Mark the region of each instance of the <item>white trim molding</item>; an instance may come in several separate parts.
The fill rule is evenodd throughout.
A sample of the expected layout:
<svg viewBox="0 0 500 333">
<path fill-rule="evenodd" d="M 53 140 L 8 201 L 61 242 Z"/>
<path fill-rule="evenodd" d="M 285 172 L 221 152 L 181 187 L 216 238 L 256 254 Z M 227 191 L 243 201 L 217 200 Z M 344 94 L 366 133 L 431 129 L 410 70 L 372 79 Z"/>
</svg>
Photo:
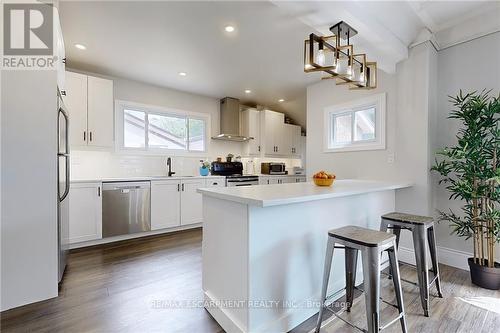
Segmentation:
<svg viewBox="0 0 500 333">
<path fill-rule="evenodd" d="M 469 269 L 468 263 L 467 259 L 473 256 L 473 254 L 466 252 L 445 247 L 437 246 L 438 256 L 438 261 L 443 264 L 468 271 Z M 415 265 L 415 257 L 413 249 L 400 246 L 398 253 L 400 261 Z"/>
</svg>

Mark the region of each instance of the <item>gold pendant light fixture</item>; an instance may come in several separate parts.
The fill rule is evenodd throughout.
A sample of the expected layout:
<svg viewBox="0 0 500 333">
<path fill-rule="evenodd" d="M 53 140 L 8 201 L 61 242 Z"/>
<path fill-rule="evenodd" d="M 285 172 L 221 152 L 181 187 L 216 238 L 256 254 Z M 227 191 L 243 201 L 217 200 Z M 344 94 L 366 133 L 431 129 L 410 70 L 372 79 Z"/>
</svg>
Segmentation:
<svg viewBox="0 0 500 333">
<path fill-rule="evenodd" d="M 347 84 L 350 89 L 374 89 L 377 85 L 377 66 L 376 62 L 370 62 L 366 61 L 366 54 L 354 54 L 353 45 L 350 44 L 350 38 L 357 34 L 357 31 L 346 23 L 342 21 L 329 28 L 333 35 L 329 36 L 319 36 L 311 33 L 308 38 L 304 43 L 304 71 L 307 73 L 321 71 L 328 75 L 321 79 L 335 79 L 337 85 Z"/>
</svg>

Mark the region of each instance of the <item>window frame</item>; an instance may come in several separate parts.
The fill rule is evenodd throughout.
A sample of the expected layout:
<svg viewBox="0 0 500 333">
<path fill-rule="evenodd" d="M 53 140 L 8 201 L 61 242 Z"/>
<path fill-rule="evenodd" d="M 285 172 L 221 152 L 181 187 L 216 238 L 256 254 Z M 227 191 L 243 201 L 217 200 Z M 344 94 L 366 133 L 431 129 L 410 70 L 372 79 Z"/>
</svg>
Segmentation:
<svg viewBox="0 0 500 333">
<path fill-rule="evenodd" d="M 386 93 L 381 93 L 372 95 L 352 101 L 327 107 L 324 110 L 324 116 L 323 151 L 332 153 L 339 152 L 368 151 L 366 150 L 381 150 L 386 149 L 385 139 L 386 137 Z M 355 114 L 357 112 L 369 109 L 370 108 L 375 108 L 375 138 L 373 139 L 355 141 Z M 351 142 L 339 144 L 334 144 L 335 127 L 334 122 L 335 118 L 351 114 Z"/>
<path fill-rule="evenodd" d="M 121 100 L 115 100 L 115 151 L 121 153 L 128 154 L 132 153 L 136 154 L 153 155 L 164 155 L 166 154 L 176 156 L 204 156 L 208 151 L 210 132 L 211 118 L 209 114 L 195 112 L 144 104 Z M 186 119 L 186 149 L 172 149 L 152 147 L 149 146 L 149 114 L 163 116 L 177 117 Z M 124 109 L 145 112 L 145 147 L 124 147 Z M 205 125 L 203 150 L 189 150 L 189 119 L 194 119 L 204 121 Z"/>
</svg>

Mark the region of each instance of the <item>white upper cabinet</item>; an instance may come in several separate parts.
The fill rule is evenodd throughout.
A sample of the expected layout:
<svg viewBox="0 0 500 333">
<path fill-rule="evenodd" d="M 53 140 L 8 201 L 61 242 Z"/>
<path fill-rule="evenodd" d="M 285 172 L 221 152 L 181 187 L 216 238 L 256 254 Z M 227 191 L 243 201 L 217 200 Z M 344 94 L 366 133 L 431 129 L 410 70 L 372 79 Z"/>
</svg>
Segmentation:
<svg viewBox="0 0 500 333">
<path fill-rule="evenodd" d="M 88 108 L 87 112 L 88 116 L 88 130 L 89 132 L 88 145 L 98 147 L 113 147 L 113 141 L 113 81 L 96 77 L 88 76 Z"/>
<path fill-rule="evenodd" d="M 264 140 L 264 151 L 265 155 L 274 156 L 281 156 L 286 155 L 285 141 L 284 134 L 284 114 L 282 113 L 266 110 L 261 112 L 261 118 L 263 121 L 263 127 L 261 122 L 261 128 L 264 128 L 264 133 L 262 133 Z"/>
<path fill-rule="evenodd" d="M 300 156 L 301 154 L 301 127 L 296 125 L 286 124 L 285 125 L 285 132 L 286 142 L 285 147 L 287 151 L 287 155 L 294 156 Z"/>
<path fill-rule="evenodd" d="M 181 183 L 181 225 L 187 225 L 196 223 L 200 223 L 203 221 L 202 206 L 202 194 L 197 193 L 197 189 L 205 187 L 205 179 L 190 179 L 186 180 L 184 179 Z"/>
<path fill-rule="evenodd" d="M 242 116 L 241 131 L 243 136 L 252 137 L 255 139 L 249 140 L 245 146 L 245 150 L 244 154 L 248 156 L 259 156 L 261 152 L 261 146 L 260 115 L 260 111 L 253 109 L 247 109 L 242 112 Z"/>
<path fill-rule="evenodd" d="M 113 118 L 113 82 L 109 80 L 85 75 L 71 72 L 66 72 L 66 96 L 64 100 L 70 116 L 70 144 L 73 146 L 87 146 L 105 148 L 111 148 L 113 145 Z"/>
<path fill-rule="evenodd" d="M 161 181 L 151 181 L 151 230 L 156 230 L 166 228 L 180 226 L 180 191 L 181 185 L 180 180 L 163 180 Z"/>
<path fill-rule="evenodd" d="M 65 86 L 66 90 L 66 94 L 64 98 L 65 105 L 68 111 L 70 118 L 69 126 L 70 142 L 70 146 L 83 146 L 87 144 L 87 76 L 81 74 L 70 72 L 66 72 Z"/>
</svg>

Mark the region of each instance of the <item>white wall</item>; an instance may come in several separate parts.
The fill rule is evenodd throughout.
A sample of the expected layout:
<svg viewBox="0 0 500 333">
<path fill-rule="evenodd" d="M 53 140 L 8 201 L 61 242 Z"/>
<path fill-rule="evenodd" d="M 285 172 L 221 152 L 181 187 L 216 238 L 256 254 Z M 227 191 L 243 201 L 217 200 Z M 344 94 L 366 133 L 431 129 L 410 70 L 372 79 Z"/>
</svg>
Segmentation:
<svg viewBox="0 0 500 333">
<path fill-rule="evenodd" d="M 500 88 L 500 66 L 499 62 L 500 56 L 500 31 L 493 34 L 451 47 L 439 52 L 438 57 L 438 85 L 437 89 L 438 103 L 436 146 L 441 147 L 455 145 L 456 141 L 455 135 L 460 126 L 458 122 L 447 118 L 452 108 L 448 96 L 456 96 L 461 88 L 465 92 L 493 89 L 491 94 L 499 96 Z M 472 253 L 472 241 L 466 241 L 462 238 L 458 239 L 455 235 L 450 235 L 451 230 L 447 224 L 437 226 L 439 245 Z M 460 202 L 448 200 L 449 195 L 443 187 L 434 183 L 434 192 L 436 196 L 435 207 L 441 210 L 447 210 L 451 208 L 459 212 Z M 500 258 L 500 246 L 497 246 L 497 258 Z"/>
<path fill-rule="evenodd" d="M 307 135 L 306 150 L 307 172 L 308 176 L 312 176 L 316 171 L 323 170 L 334 172 L 339 179 L 353 178 L 376 179 L 392 179 L 396 173 L 395 164 L 387 162 L 389 155 L 395 152 L 396 142 L 395 134 L 396 110 L 396 83 L 395 76 L 379 71 L 379 80 L 377 90 L 350 90 L 344 85 L 336 86 L 334 80 L 323 80 L 307 88 Z M 383 92 L 387 93 L 386 114 L 386 126 L 387 130 L 386 141 L 387 150 L 378 150 L 354 152 L 323 153 L 324 121 L 324 108 L 330 106 L 361 98 L 368 95 L 377 94 Z"/>
</svg>

